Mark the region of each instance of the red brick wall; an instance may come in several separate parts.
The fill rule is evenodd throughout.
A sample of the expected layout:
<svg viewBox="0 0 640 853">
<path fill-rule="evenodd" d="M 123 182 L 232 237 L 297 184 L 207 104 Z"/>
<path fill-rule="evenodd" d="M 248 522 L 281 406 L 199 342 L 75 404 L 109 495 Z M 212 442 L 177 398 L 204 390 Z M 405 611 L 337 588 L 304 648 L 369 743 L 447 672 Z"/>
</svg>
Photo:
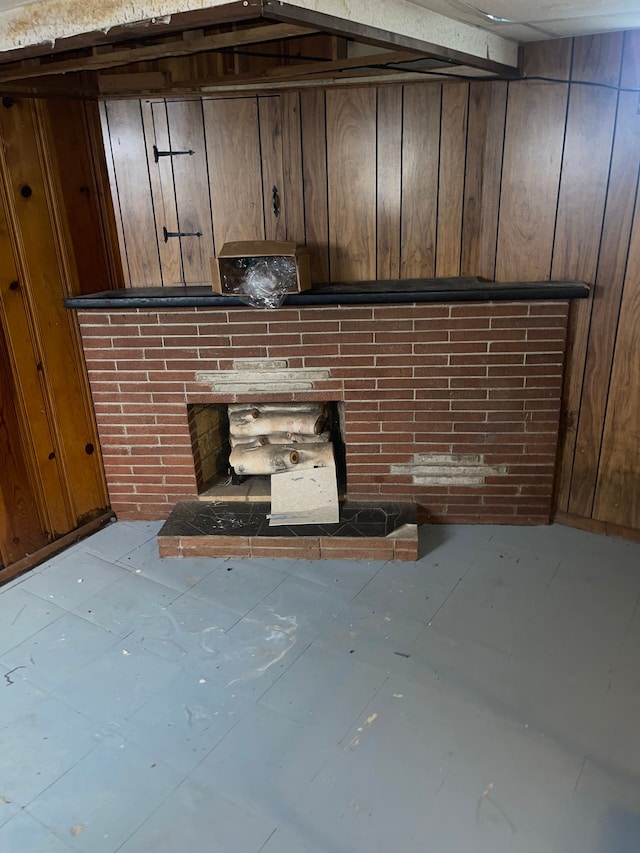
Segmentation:
<svg viewBox="0 0 640 853">
<path fill-rule="evenodd" d="M 164 519 L 177 501 L 195 496 L 197 490 L 185 403 L 255 401 L 256 394 L 243 397 L 212 393 L 209 387 L 195 381 L 195 371 L 230 369 L 234 358 L 286 358 L 290 367 L 321 367 L 330 369 L 330 379 L 315 382 L 314 391 L 294 394 L 293 399 L 343 400 L 345 409 L 348 497 L 356 501 L 415 500 L 431 520 L 538 524 L 549 519 L 555 464 L 568 303 L 554 301 L 289 308 L 267 311 L 250 309 L 80 310 L 79 316 L 112 507 L 121 519 Z M 481 485 L 416 485 L 410 473 L 392 473 L 391 465 L 413 463 L 415 454 L 478 454 L 486 466 L 502 468 L 504 473 L 487 475 Z M 262 401 L 282 401 L 284 396 L 261 394 Z"/>
</svg>

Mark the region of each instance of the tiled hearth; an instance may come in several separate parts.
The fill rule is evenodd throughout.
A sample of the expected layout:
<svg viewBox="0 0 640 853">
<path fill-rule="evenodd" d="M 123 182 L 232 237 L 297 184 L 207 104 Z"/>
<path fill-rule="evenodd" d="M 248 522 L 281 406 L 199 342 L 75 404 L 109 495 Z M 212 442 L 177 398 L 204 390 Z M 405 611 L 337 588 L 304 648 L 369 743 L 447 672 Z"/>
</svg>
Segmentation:
<svg viewBox="0 0 640 853">
<path fill-rule="evenodd" d="M 344 503 L 341 507 L 339 523 L 270 527 L 268 517 L 271 504 L 254 502 L 214 503 L 184 500 L 178 504 L 158 534 L 159 554 L 168 557 L 228 556 L 262 558 L 319 559 L 415 560 L 419 557 L 416 504 L 356 504 Z"/>
<path fill-rule="evenodd" d="M 112 506 L 120 519 L 165 519 L 179 501 L 196 499 L 198 492 L 187 404 L 225 404 L 230 402 L 339 401 L 342 405 L 346 454 L 346 498 L 357 503 L 412 502 L 418 505 L 422 519 L 457 522 L 542 523 L 549 520 L 557 440 L 568 304 L 567 300 L 288 307 L 266 312 L 246 307 L 100 308 L 78 311 Z"/>
</svg>

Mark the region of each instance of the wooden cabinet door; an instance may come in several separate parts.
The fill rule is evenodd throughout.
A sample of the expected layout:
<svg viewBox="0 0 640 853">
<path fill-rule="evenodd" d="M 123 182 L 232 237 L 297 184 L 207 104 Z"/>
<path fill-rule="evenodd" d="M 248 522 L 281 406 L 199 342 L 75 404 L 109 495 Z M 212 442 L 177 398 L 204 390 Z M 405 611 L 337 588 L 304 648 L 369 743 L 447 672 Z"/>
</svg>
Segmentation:
<svg viewBox="0 0 640 853">
<path fill-rule="evenodd" d="M 210 283 L 210 260 L 225 242 L 239 240 L 289 240 L 305 244 L 305 223 L 299 94 L 291 93 L 285 95 L 178 101 L 124 101 L 104 102 L 101 116 L 104 140 L 126 282 L 130 287 Z"/>
<path fill-rule="evenodd" d="M 226 241 L 265 239 L 265 231 L 258 103 L 257 97 L 232 99 L 206 100 L 203 105 L 208 165 L 208 172 L 213 214 L 214 245 L 218 251 Z"/>
</svg>

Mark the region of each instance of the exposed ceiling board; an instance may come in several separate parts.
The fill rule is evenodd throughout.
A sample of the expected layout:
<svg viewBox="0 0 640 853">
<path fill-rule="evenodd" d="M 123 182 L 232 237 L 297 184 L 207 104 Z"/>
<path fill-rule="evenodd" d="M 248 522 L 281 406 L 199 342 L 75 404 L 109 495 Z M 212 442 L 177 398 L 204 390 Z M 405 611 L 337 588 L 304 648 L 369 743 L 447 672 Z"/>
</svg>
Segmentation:
<svg viewBox="0 0 640 853">
<path fill-rule="evenodd" d="M 149 37 L 160 36 L 164 25 L 168 35 L 179 18 L 186 27 L 185 15 L 198 15 L 200 22 L 210 16 L 212 22 L 224 15 L 293 23 L 299 22 L 329 33 L 352 36 L 376 45 L 408 49 L 457 62 L 468 62 L 491 72 L 509 73 L 516 71 L 518 64 L 518 46 L 516 42 L 496 34 L 419 7 L 407 0 L 288 0 L 247 0 L 226 3 L 222 0 L 112 0 L 98 5 L 77 0 L 41 0 L 18 8 L 0 11 L 0 53 L 15 51 L 9 58 L 16 59 L 15 49 L 33 48 L 38 55 L 72 48 L 73 38 L 87 34 L 91 45 L 114 30 L 113 42 L 126 37 L 127 27 L 132 37 L 140 35 L 141 26 L 147 23 Z"/>
<path fill-rule="evenodd" d="M 432 11 L 422 6 L 422 11 L 410 0 L 317 0 L 289 0 L 284 4 L 274 0 L 265 0 L 265 12 L 278 20 L 283 6 L 289 19 L 295 15 L 295 10 L 310 14 L 310 18 L 303 14 L 301 22 L 312 21 L 314 26 L 317 19 L 313 15 L 344 22 L 352 32 L 361 27 L 370 28 L 388 36 L 390 44 L 398 36 L 427 44 L 432 43 L 442 48 L 515 68 L 519 62 L 517 44 L 495 33 Z"/>
<path fill-rule="evenodd" d="M 517 43 L 600 32 L 640 28 L 640 0 L 542 0 L 535 4 L 528 0 L 285 0 L 188 0 L 24 0 L 0 0 L 0 60 L 5 53 L 6 60 L 45 55 L 53 51 L 138 37 L 153 38 L 170 32 L 243 18 L 248 19 L 294 20 L 295 15 L 312 16 L 335 22 L 326 31 L 353 37 L 353 32 L 364 27 L 375 29 L 383 37 L 368 39 L 371 44 L 414 49 L 429 55 L 429 51 L 407 44 L 409 40 L 439 48 L 430 54 L 464 62 L 473 58 L 484 71 L 499 73 L 517 65 Z M 200 22 L 194 24 L 194 14 Z"/>
<path fill-rule="evenodd" d="M 512 67 L 517 66 L 517 45 L 499 35 L 435 13 L 406 0 L 294 0 L 290 3 L 247 1 L 236 5 L 245 10 L 255 8 L 257 16 L 263 11 L 276 14 L 299 11 L 320 14 L 355 25 L 375 28 L 387 35 L 392 45 L 394 34 L 434 43 L 443 47 Z M 53 44 L 70 37 L 98 31 L 107 32 L 114 27 L 147 20 L 153 23 L 153 31 L 166 19 L 169 25 L 171 15 L 185 11 L 195 11 L 227 5 L 224 0 L 111 0 L 101 3 L 92 3 L 85 0 L 43 0 L 15 7 L 16 0 L 0 0 L 7 5 L 0 12 L 0 52 L 33 45 Z"/>
</svg>

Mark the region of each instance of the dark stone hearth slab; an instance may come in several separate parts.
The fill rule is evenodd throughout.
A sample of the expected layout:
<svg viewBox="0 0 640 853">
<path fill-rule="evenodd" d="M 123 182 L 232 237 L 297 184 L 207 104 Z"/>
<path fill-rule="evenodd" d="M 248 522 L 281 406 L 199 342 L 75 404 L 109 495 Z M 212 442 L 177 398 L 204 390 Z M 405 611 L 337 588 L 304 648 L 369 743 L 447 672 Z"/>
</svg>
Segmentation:
<svg viewBox="0 0 640 853">
<path fill-rule="evenodd" d="M 270 527 L 267 516 L 271 508 L 269 503 L 258 503 L 185 501 L 177 504 L 160 531 L 158 536 L 215 536 L 306 537 L 310 536 L 343 537 L 385 537 L 404 525 L 417 523 L 417 506 L 411 503 L 373 504 L 345 503 L 340 506 L 340 522 L 336 524 L 314 524 Z"/>
<path fill-rule="evenodd" d="M 160 556 L 283 557 L 317 559 L 382 559 L 415 560 L 418 556 L 417 523 L 417 506 L 412 503 L 342 503 L 340 509 L 340 521 L 335 524 L 313 524 L 269 527 L 270 503 L 258 503 L 185 501 L 177 504 L 158 534 Z"/>
</svg>

